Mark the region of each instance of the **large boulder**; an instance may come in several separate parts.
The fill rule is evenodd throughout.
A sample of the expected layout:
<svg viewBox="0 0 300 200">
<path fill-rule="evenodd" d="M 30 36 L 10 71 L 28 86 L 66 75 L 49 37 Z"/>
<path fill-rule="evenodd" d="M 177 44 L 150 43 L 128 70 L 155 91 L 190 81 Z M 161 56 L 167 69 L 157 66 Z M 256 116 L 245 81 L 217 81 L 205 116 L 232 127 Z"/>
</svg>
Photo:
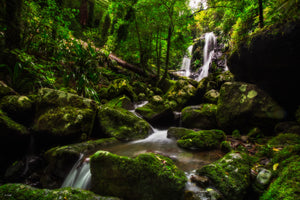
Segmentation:
<svg viewBox="0 0 300 200">
<path fill-rule="evenodd" d="M 152 131 L 151 126 L 144 120 L 138 117 L 132 113 L 124 109 L 120 108 L 113 108 L 106 106 L 104 106 L 99 109 L 98 114 L 98 120 L 100 128 L 103 134 L 110 137 L 116 137 L 117 139 L 127 141 L 137 139 L 142 139 L 147 137 Z"/>
<path fill-rule="evenodd" d="M 169 138 L 171 138 L 180 139 L 185 136 L 191 133 L 192 133 L 196 132 L 194 130 L 181 127 L 171 127 L 168 129 L 167 136 Z"/>
<path fill-rule="evenodd" d="M 91 157 L 92 190 L 92 191 L 101 195 L 108 195 L 120 197 L 125 199 L 140 200 L 155 200 L 159 199 L 170 200 L 182 199 L 186 181 L 186 177 L 184 173 L 178 169 L 170 159 L 157 154 L 141 154 L 135 159 L 116 155 L 103 151 L 99 151 Z"/>
<path fill-rule="evenodd" d="M 226 134 L 221 130 L 203 130 L 197 132 L 191 133 L 183 137 L 177 141 L 178 146 L 189 149 L 195 149 L 204 151 L 213 149 L 220 148 L 220 143 L 226 139 Z"/>
<path fill-rule="evenodd" d="M 299 38 L 300 40 L 300 21 L 298 17 L 296 21 L 292 20 L 288 23 L 274 25 L 270 27 L 266 27 L 260 31 L 258 31 L 244 40 L 232 54 L 228 59 L 228 65 L 231 71 L 235 76 L 238 81 L 249 82 L 254 83 L 267 92 L 284 107 L 289 108 L 291 116 L 299 103 L 300 97 L 298 93 L 299 77 L 300 72 L 298 54 L 300 47 Z"/>
<path fill-rule="evenodd" d="M 38 134 L 38 137 L 42 139 L 43 137 L 45 138 L 49 137 L 48 143 L 49 141 L 54 140 L 53 142 L 58 143 L 64 141 L 72 142 L 73 141 L 80 141 L 81 138 L 85 139 L 86 137 L 90 135 L 93 129 L 94 121 L 96 112 L 90 109 L 81 109 L 69 106 L 65 107 L 59 107 L 48 110 L 42 114 L 37 118 L 33 128 Z"/>
<path fill-rule="evenodd" d="M 240 82 L 226 82 L 222 87 L 220 91 L 220 95 L 218 103 L 217 116 L 217 121 L 220 127 L 225 130 L 232 131 L 236 129 L 247 132 L 254 127 L 258 127 L 264 130 L 273 130 L 275 124 L 284 119 L 285 115 L 285 110 L 282 109 L 267 93 L 260 89 L 256 85 Z"/>
<path fill-rule="evenodd" d="M 183 126 L 189 128 L 208 129 L 212 129 L 217 127 L 216 116 L 217 110 L 217 106 L 213 104 L 200 104 L 202 105 L 186 107 L 182 111 L 182 122 Z"/>
<path fill-rule="evenodd" d="M 251 165 L 247 156 L 243 154 L 235 152 L 227 154 L 221 159 L 211 164 L 205 166 L 198 170 L 197 169 L 197 174 L 201 176 L 205 176 L 209 178 L 215 188 L 220 192 L 221 192 L 226 200 L 240 200 L 244 198 L 250 185 L 250 173 Z"/>
<path fill-rule="evenodd" d="M 57 190 L 40 189 L 34 188 L 30 186 L 22 184 L 8 184 L 0 186 L 0 199 L 7 200 L 20 200 L 24 199 L 39 200 L 39 199 L 48 200 L 59 199 L 64 200 L 68 199 L 77 200 L 87 199 L 88 200 L 117 200 L 120 198 L 108 197 L 103 197 L 95 194 L 89 191 L 81 190 L 82 189 L 67 188 L 55 189 Z"/>
</svg>

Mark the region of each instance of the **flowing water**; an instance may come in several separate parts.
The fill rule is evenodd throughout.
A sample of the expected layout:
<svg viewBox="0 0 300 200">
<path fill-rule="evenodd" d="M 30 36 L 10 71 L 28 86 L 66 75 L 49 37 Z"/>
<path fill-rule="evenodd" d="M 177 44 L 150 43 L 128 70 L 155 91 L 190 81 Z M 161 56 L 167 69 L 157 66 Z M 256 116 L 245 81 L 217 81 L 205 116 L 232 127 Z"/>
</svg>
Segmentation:
<svg viewBox="0 0 300 200">
<path fill-rule="evenodd" d="M 193 46 L 194 45 L 192 45 L 188 47 L 188 55 L 184 56 L 182 63 L 181 70 L 181 71 L 180 75 L 182 76 L 189 77 L 191 74 L 190 65 L 191 67 L 191 57 Z"/>
<path fill-rule="evenodd" d="M 216 46 L 217 42 L 216 37 L 213 32 L 211 32 L 205 34 L 205 44 L 203 52 L 204 63 L 200 70 L 200 73 L 197 79 L 197 81 L 201 81 L 203 78 L 207 77 L 209 73 L 209 69 L 211 64 L 214 53 L 214 49 Z"/>
</svg>

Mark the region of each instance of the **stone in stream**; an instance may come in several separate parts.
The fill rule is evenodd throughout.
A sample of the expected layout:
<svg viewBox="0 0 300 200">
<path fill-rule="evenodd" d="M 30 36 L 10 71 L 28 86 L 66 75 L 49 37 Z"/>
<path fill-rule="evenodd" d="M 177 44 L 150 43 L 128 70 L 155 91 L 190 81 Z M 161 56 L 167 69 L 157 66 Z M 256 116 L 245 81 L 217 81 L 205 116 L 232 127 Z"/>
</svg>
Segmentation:
<svg viewBox="0 0 300 200">
<path fill-rule="evenodd" d="M 188 128 L 207 129 L 213 129 L 217 127 L 216 116 L 217 110 L 217 106 L 213 104 L 200 104 L 202 105 L 195 106 L 191 106 L 187 107 L 182 110 L 182 123 L 184 127 Z"/>
<path fill-rule="evenodd" d="M 146 138 L 152 131 L 151 126 L 144 120 L 138 117 L 132 113 L 124 109 L 120 108 L 112 108 L 108 106 L 102 106 L 98 111 L 98 118 L 99 126 L 102 132 L 107 136 L 111 137 L 115 137 L 120 140 L 127 141 Z"/>
<path fill-rule="evenodd" d="M 104 151 L 97 151 L 91 158 L 92 189 L 93 192 L 102 195 L 107 195 L 120 197 L 125 199 L 138 200 L 155 200 L 159 199 L 168 200 L 176 200 L 182 199 L 184 192 L 185 184 L 187 179 L 183 171 L 179 170 L 170 159 L 160 155 L 151 153 L 141 154 L 135 158 L 131 158 L 117 155 Z"/>
<path fill-rule="evenodd" d="M 232 152 L 227 154 L 221 159 L 215 162 L 205 166 L 198 170 L 197 169 L 197 174 L 201 176 L 205 176 L 209 178 L 213 185 L 218 191 L 222 193 L 225 199 L 230 200 L 240 200 L 244 198 L 250 185 L 250 174 L 251 164 L 248 155 L 236 152 Z"/>
<path fill-rule="evenodd" d="M 84 190 L 71 188 L 63 188 L 54 190 L 44 189 L 39 189 L 23 184 L 6 184 L 1 186 L 0 187 L 0 199 L 15 200 L 19 200 L 24 199 L 29 200 L 40 200 L 38 199 L 48 200 L 61 199 L 61 200 L 65 199 L 80 200 L 86 199 L 87 200 L 119 200 L 119 198 L 113 197 L 105 197 L 97 195 L 92 192 Z"/>
<path fill-rule="evenodd" d="M 181 148 L 193 149 L 202 150 L 202 151 L 220 148 L 220 143 L 226 139 L 226 134 L 221 130 L 201 130 L 201 131 L 190 133 L 177 141 L 178 146 L 183 147 Z"/>
<path fill-rule="evenodd" d="M 171 127 L 168 129 L 167 136 L 169 138 L 171 138 L 180 139 L 185 136 L 191 133 L 192 133 L 196 132 L 194 130 L 180 127 Z"/>
</svg>

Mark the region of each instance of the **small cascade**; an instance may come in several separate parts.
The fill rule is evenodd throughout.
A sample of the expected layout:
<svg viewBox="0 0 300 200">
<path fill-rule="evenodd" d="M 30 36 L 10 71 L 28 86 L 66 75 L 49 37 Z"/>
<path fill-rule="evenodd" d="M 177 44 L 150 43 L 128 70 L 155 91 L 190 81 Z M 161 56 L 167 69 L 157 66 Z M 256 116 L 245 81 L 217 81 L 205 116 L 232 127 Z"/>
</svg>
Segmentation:
<svg viewBox="0 0 300 200">
<path fill-rule="evenodd" d="M 191 59 L 190 55 L 192 54 L 193 45 L 192 45 L 188 47 L 188 55 L 184 56 L 182 63 L 181 70 L 182 71 L 181 75 L 187 77 L 189 77 L 191 74 L 190 66 L 191 64 Z"/>
<path fill-rule="evenodd" d="M 82 154 L 81 153 L 80 157 L 71 170 L 63 183 L 61 187 L 71 187 L 75 188 L 88 189 L 90 188 L 91 178 L 90 166 L 89 159 L 87 159 L 83 160 L 84 155 Z"/>
<path fill-rule="evenodd" d="M 208 76 L 209 72 L 210 65 L 213 57 L 214 55 L 214 48 L 216 47 L 217 43 L 216 37 L 213 32 L 211 32 L 205 34 L 205 43 L 203 57 L 204 55 L 204 63 L 200 70 L 200 73 L 197 79 L 197 81 L 201 81 L 204 78 Z"/>
</svg>

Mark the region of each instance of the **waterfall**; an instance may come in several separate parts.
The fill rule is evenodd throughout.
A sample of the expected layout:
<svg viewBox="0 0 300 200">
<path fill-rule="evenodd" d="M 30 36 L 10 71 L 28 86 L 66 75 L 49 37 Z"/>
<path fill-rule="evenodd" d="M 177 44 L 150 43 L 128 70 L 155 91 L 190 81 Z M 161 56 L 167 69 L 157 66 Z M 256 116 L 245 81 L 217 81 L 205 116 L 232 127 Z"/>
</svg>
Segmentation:
<svg viewBox="0 0 300 200">
<path fill-rule="evenodd" d="M 182 63 L 182 65 L 181 70 L 185 73 L 181 75 L 188 77 L 189 77 L 191 73 L 190 67 L 191 63 L 191 59 L 190 56 L 192 53 L 193 45 L 192 45 L 188 47 L 188 52 L 189 54 L 185 56 L 184 57 Z"/>
<path fill-rule="evenodd" d="M 214 49 L 217 43 L 216 38 L 216 37 L 213 32 L 211 32 L 205 34 L 205 44 L 203 52 L 204 62 L 204 63 L 200 70 L 201 71 L 197 79 L 197 81 L 199 81 L 208 76 L 209 70 L 210 65 L 214 54 Z"/>
<path fill-rule="evenodd" d="M 80 157 L 73 167 L 64 181 L 61 187 L 71 187 L 75 188 L 88 189 L 90 188 L 91 178 L 90 168 L 89 159 L 85 159 L 83 162 L 83 159 L 84 155 L 82 154 L 81 153 Z"/>
</svg>

